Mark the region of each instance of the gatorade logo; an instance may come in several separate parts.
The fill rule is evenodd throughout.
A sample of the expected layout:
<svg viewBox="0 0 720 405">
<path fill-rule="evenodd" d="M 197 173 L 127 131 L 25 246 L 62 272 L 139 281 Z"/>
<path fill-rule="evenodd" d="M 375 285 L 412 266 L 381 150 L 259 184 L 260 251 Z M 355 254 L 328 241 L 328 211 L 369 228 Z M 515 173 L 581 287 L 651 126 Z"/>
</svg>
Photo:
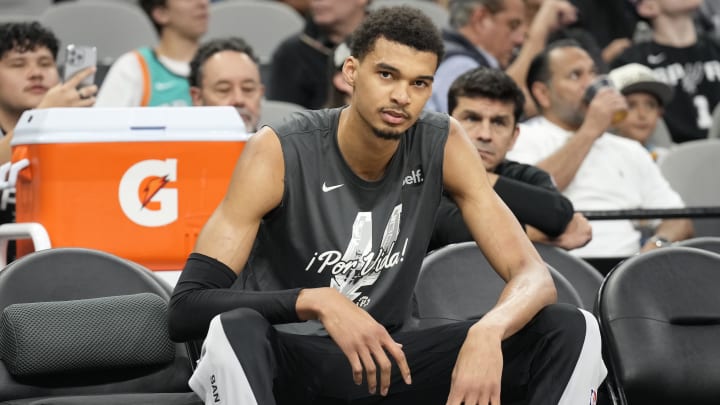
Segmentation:
<svg viewBox="0 0 720 405">
<path fill-rule="evenodd" d="M 168 183 L 177 181 L 177 159 L 167 159 L 165 160 L 147 160 L 136 163 L 126 171 L 121 180 L 119 186 L 118 195 L 121 208 L 127 217 L 136 224 L 149 227 L 157 227 L 167 225 L 177 220 L 178 216 L 178 190 L 174 188 L 169 188 Z"/>
</svg>

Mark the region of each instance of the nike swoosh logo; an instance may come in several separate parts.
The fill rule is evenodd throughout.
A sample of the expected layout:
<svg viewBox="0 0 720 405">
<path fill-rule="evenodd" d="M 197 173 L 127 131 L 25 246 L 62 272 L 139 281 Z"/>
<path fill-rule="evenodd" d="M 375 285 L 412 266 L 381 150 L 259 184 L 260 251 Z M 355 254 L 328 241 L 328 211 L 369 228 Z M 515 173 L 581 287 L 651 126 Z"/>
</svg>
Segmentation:
<svg viewBox="0 0 720 405">
<path fill-rule="evenodd" d="M 655 55 L 651 54 L 650 53 L 647 57 L 648 63 L 653 64 L 658 64 L 664 61 L 665 60 L 665 56 L 663 53 L 661 53 Z"/>
<path fill-rule="evenodd" d="M 159 82 L 155 84 L 155 89 L 159 91 L 162 91 L 167 90 L 173 87 L 174 87 L 175 83 L 171 82 Z"/>
<path fill-rule="evenodd" d="M 330 191 L 334 190 L 343 186 L 345 184 L 341 184 L 333 186 L 327 186 L 324 182 L 322 186 L 322 191 L 326 193 Z"/>
</svg>

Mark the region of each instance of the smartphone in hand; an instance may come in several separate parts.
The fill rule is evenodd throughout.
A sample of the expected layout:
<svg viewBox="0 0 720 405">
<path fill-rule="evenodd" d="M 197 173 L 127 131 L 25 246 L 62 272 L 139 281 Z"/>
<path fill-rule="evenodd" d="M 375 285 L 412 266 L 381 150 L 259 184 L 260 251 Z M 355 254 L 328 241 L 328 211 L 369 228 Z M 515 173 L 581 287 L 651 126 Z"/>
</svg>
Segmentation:
<svg viewBox="0 0 720 405">
<path fill-rule="evenodd" d="M 66 56 L 64 68 L 64 80 L 65 82 L 80 71 L 92 66 L 96 66 L 97 60 L 97 48 L 93 46 L 89 46 L 70 44 L 66 46 Z M 94 72 L 93 74 L 83 79 L 80 83 L 79 87 L 84 87 L 94 84 Z"/>
</svg>

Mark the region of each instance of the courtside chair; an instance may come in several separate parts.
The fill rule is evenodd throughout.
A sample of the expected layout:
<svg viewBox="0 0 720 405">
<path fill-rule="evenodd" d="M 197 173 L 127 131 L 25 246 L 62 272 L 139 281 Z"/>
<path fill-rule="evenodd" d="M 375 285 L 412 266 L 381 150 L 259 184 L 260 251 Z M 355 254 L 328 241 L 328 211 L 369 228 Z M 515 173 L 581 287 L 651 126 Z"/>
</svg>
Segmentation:
<svg viewBox="0 0 720 405">
<path fill-rule="evenodd" d="M 274 52 L 278 45 L 287 38 L 303 30 L 305 21 L 293 8 L 281 2 L 265 1 L 224 1 L 210 4 L 209 29 L 203 38 L 203 42 L 212 39 L 234 36 L 242 38 L 251 46 L 255 54 L 259 58 L 261 65 L 269 65 Z"/>
<path fill-rule="evenodd" d="M 663 158 L 658 161 L 659 168 L 674 190 L 679 193 L 685 203 L 688 207 L 699 206 L 709 206 L 716 207 L 720 206 L 720 181 L 717 176 L 720 171 L 720 139 L 704 139 L 677 144 Z M 695 236 L 720 236 L 720 218 L 703 218 L 693 220 L 695 231 Z"/>
<path fill-rule="evenodd" d="M 671 405 L 681 404 L 704 405 L 717 404 L 720 397 L 720 297 L 717 290 L 720 285 L 720 255 L 703 250 L 683 247 L 667 247 L 634 256 L 619 264 L 609 273 L 601 287 L 595 312 L 599 321 L 603 342 L 603 356 L 609 371 L 606 381 L 616 405 Z"/>
<path fill-rule="evenodd" d="M 78 248 L 55 248 L 32 253 L 13 262 L 0 271 L 0 403 L 9 404 L 201 404 L 200 400 L 186 385 L 193 370 L 185 345 L 170 342 L 167 325 L 167 309 L 171 287 L 140 265 L 101 251 Z"/>
<path fill-rule="evenodd" d="M 142 46 L 154 46 L 158 40 L 157 35 L 150 20 L 139 7 L 125 2 L 95 1 L 86 1 L 78 2 L 72 1 L 54 4 L 42 14 L 40 20 L 42 24 L 52 30 L 59 39 L 61 44 L 58 60 L 60 64 L 64 63 L 65 57 L 64 53 L 65 46 L 69 44 L 84 45 L 92 45 L 97 47 L 98 61 L 99 65 L 108 65 L 123 54 Z"/>
<path fill-rule="evenodd" d="M 720 236 L 709 236 L 705 237 L 700 237 L 692 238 L 676 242 L 674 245 L 680 247 L 685 247 L 696 248 L 720 254 Z"/>
<path fill-rule="evenodd" d="M 264 125 L 269 125 L 271 126 L 280 124 L 286 120 L 291 115 L 296 112 L 304 111 L 305 107 L 292 103 L 288 102 L 264 99 L 262 102 L 261 109 L 260 119 L 258 124 L 258 128 Z"/>
<path fill-rule="evenodd" d="M 563 249 L 550 245 L 539 243 L 533 243 L 536 249 L 545 262 L 551 266 L 566 278 L 578 293 L 583 303 L 582 308 L 592 312 L 596 300 L 597 293 L 603 280 L 601 273 L 591 265 L 581 258 L 572 255 Z"/>
<path fill-rule="evenodd" d="M 431 326 L 461 320 L 478 319 L 495 305 L 506 283 L 497 275 L 475 242 L 472 241 L 448 245 L 425 256 L 414 292 L 414 307 L 411 322 L 419 322 L 419 327 Z M 582 301 L 570 282 L 552 267 L 548 266 L 558 292 L 558 302 L 571 304 L 582 309 Z"/>
</svg>

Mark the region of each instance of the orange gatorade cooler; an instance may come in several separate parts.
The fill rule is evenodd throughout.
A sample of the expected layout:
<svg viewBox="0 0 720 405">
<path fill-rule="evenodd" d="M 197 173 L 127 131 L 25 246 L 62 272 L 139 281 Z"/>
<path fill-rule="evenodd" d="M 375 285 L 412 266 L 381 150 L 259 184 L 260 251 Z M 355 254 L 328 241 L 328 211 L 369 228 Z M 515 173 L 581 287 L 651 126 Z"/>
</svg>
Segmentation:
<svg viewBox="0 0 720 405">
<path fill-rule="evenodd" d="M 101 250 L 132 260 L 154 270 L 177 270 L 182 268 L 204 223 L 224 196 L 234 166 L 248 137 L 241 118 L 233 107 L 140 107 L 136 108 L 61 108 L 27 111 L 22 115 L 12 141 L 14 163 L 27 159 L 28 166 L 18 172 L 16 183 L 16 222 L 39 222 L 47 231 L 52 247 L 83 247 Z M 18 241 L 18 256 L 33 251 L 29 241 Z"/>
</svg>

